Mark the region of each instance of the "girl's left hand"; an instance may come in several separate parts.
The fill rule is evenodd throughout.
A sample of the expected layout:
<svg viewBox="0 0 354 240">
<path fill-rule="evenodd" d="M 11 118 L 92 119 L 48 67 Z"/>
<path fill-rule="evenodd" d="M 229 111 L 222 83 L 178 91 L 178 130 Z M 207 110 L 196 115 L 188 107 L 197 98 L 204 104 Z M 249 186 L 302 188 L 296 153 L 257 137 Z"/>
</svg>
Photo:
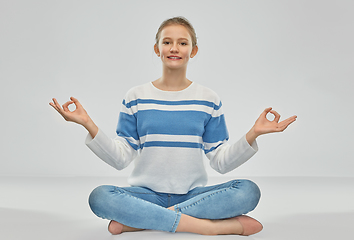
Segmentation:
<svg viewBox="0 0 354 240">
<path fill-rule="evenodd" d="M 264 134 L 276 132 L 281 132 L 285 130 L 288 126 L 296 120 L 297 116 L 293 116 L 286 119 L 280 122 L 279 123 L 280 117 L 280 115 L 270 107 L 266 109 L 265 109 L 255 123 L 254 127 L 254 131 L 258 136 Z M 268 112 L 274 115 L 274 117 L 275 117 L 273 121 L 268 120 L 266 116 L 267 116 Z"/>
<path fill-rule="evenodd" d="M 256 121 L 254 125 L 251 130 L 247 133 L 246 137 L 248 142 L 251 144 L 258 136 L 269 133 L 280 132 L 284 131 L 288 126 L 296 120 L 297 116 L 293 116 L 286 119 L 280 122 L 279 123 L 280 117 L 280 115 L 270 107 L 265 109 Z M 271 121 L 267 119 L 266 115 L 269 113 L 273 114 L 275 118 Z"/>
</svg>

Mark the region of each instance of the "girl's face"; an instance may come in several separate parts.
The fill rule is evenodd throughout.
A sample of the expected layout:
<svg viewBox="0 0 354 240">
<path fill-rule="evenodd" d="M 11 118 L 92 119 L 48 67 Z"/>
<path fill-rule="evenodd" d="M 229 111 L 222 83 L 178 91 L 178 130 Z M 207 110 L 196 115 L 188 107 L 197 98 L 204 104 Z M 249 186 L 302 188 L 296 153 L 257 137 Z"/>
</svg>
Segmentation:
<svg viewBox="0 0 354 240">
<path fill-rule="evenodd" d="M 197 45 L 193 48 L 192 44 L 192 40 L 190 35 L 188 31 L 184 26 L 180 25 L 172 25 L 164 27 L 161 32 L 158 47 L 155 43 L 154 49 L 158 57 L 160 57 L 162 61 L 164 66 L 173 69 L 177 69 L 183 67 L 187 67 L 188 62 L 190 58 L 193 58 L 196 54 L 198 50 Z"/>
</svg>

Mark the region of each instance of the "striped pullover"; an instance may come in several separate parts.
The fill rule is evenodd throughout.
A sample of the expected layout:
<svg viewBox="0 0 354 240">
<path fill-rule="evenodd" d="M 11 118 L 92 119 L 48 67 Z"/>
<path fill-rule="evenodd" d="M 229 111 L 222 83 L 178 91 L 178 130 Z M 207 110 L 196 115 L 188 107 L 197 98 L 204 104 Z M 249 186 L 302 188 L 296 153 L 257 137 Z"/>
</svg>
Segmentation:
<svg viewBox="0 0 354 240">
<path fill-rule="evenodd" d="M 202 156 L 206 155 L 210 162 L 211 167 L 220 173 L 226 173 L 241 165 L 254 155 L 258 149 L 256 141 L 250 147 L 244 135 L 240 140 L 233 144 L 228 143 L 228 133 L 220 99 L 213 91 L 194 82 L 187 88 L 181 91 L 164 91 L 157 88 L 150 82 L 143 85 L 135 87 L 128 91 L 123 101 L 117 128 L 117 136 L 114 140 L 109 138 L 100 130 L 93 140 L 89 134 L 86 139 L 87 146 L 99 157 L 114 168 L 120 170 L 126 167 L 134 160 L 135 167 L 127 182 L 132 186 L 146 187 L 158 192 L 178 194 L 184 194 L 195 187 L 207 185 L 207 177 Z"/>
</svg>

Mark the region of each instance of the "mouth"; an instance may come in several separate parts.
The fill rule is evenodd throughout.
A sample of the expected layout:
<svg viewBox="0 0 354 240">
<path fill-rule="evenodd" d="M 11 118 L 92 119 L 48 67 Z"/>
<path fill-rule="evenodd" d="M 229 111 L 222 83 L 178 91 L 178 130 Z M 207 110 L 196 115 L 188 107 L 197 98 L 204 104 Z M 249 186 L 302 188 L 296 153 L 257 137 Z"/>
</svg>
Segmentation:
<svg viewBox="0 0 354 240">
<path fill-rule="evenodd" d="M 166 58 L 170 59 L 175 60 L 183 59 L 181 57 L 175 56 L 169 56 Z"/>
</svg>

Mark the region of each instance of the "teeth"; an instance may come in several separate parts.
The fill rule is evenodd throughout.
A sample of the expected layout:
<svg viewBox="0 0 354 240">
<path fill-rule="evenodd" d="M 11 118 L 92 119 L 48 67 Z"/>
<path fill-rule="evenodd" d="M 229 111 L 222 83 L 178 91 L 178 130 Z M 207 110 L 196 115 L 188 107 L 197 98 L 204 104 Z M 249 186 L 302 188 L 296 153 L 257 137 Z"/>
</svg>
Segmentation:
<svg viewBox="0 0 354 240">
<path fill-rule="evenodd" d="M 179 57 L 168 57 L 171 59 L 179 59 Z"/>
</svg>

